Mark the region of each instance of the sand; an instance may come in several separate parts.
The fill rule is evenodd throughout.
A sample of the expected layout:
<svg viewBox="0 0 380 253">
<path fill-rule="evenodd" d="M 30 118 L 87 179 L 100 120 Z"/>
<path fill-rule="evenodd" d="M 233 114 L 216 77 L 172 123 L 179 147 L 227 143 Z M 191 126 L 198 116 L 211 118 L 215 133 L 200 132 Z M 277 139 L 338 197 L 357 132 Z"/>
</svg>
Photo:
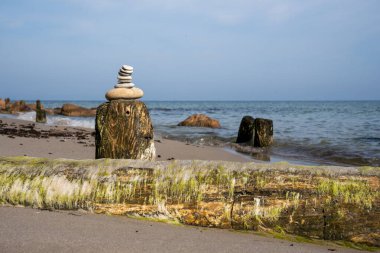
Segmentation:
<svg viewBox="0 0 380 253">
<path fill-rule="evenodd" d="M 13 119 L 0 119 L 0 156 L 22 156 L 75 159 L 95 159 L 95 145 L 94 130 L 77 127 L 53 126 L 26 121 Z M 158 156 L 156 160 L 219 160 L 243 162 L 253 161 L 248 157 L 229 149 L 217 147 L 196 146 L 177 141 L 165 139 L 161 139 L 155 141 Z"/>
<path fill-rule="evenodd" d="M 220 253 L 229 252 L 244 252 L 267 253 L 277 252 L 292 253 L 315 253 L 336 251 L 341 252 L 360 252 L 352 249 L 342 248 L 335 245 L 323 245 L 299 243 L 265 237 L 249 233 L 242 233 L 225 230 L 186 226 L 180 226 L 149 221 L 133 219 L 119 216 L 110 216 L 74 211 L 45 211 L 28 208 L 0 207 L 0 252 L 126 252 L 216 252 Z"/>
</svg>

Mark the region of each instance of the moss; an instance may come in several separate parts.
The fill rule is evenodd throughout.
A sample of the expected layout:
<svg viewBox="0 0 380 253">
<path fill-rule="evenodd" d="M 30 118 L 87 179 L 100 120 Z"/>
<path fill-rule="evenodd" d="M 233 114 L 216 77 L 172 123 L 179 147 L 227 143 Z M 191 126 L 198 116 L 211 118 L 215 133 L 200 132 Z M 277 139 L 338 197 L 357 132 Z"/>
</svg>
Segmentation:
<svg viewBox="0 0 380 253">
<path fill-rule="evenodd" d="M 344 203 L 353 203 L 362 207 L 367 208 L 371 208 L 375 200 L 375 199 L 379 197 L 379 192 L 371 188 L 368 182 L 360 180 L 351 179 L 340 181 L 333 179 L 322 179 L 317 186 L 318 193 L 322 196 L 327 196 L 328 201 L 330 196 L 335 199 Z"/>
<path fill-rule="evenodd" d="M 327 173 L 325 168 L 316 168 L 317 172 L 313 172 L 307 167 L 301 169 L 288 165 L 283 170 L 279 169 L 283 164 L 270 165 L 232 164 L 193 161 L 186 164 L 180 161 L 169 163 L 151 163 L 103 159 L 99 161 L 52 160 L 36 158 L 22 158 L 8 159 L 0 158 L 0 203 L 20 204 L 49 209 L 95 209 L 99 205 L 107 206 L 100 211 L 142 217 L 146 219 L 173 220 L 196 225 L 253 230 L 272 229 L 277 236 L 288 236 L 285 232 L 316 235 L 321 235 L 322 225 L 317 223 L 322 215 L 322 210 L 327 210 L 329 216 L 326 222 L 326 233 L 344 235 L 361 229 L 361 233 L 375 230 L 377 225 L 379 193 L 377 188 L 378 177 L 365 177 L 352 173 L 335 175 L 341 172 Z M 355 231 L 350 228 L 339 229 L 352 221 L 350 217 L 364 218 L 365 225 L 355 224 Z"/>
</svg>

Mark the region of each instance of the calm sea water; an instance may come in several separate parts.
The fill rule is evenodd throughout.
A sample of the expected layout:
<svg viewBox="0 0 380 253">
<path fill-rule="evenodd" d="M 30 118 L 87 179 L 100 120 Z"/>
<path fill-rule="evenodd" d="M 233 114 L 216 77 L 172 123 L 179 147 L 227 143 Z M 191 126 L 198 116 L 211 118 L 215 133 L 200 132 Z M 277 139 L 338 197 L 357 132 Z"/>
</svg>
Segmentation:
<svg viewBox="0 0 380 253">
<path fill-rule="evenodd" d="M 357 165 L 365 165 L 380 166 L 380 101 L 339 101 L 317 102 L 291 101 L 287 102 L 277 101 L 273 102 L 229 101 L 189 101 L 167 102 L 145 101 L 149 109 L 155 129 L 156 135 L 168 138 L 188 141 L 194 143 L 208 145 L 219 145 L 234 141 L 237 135 L 240 122 L 243 116 L 248 115 L 255 117 L 268 118 L 274 120 L 274 135 L 275 143 L 269 151 L 270 156 L 286 160 L 294 160 L 322 164 Z M 190 115 L 196 113 L 203 113 L 220 121 L 222 129 L 213 129 L 178 127 L 176 125 Z M 71 118 L 60 116 L 49 116 L 48 123 L 53 124 L 80 126 L 94 128 L 94 118 Z M 91 108 L 97 106 L 103 101 L 42 101 L 45 107 L 60 107 L 64 103 L 70 102 Z M 16 117 L 23 119 L 33 120 L 34 113 L 27 113 Z"/>
</svg>

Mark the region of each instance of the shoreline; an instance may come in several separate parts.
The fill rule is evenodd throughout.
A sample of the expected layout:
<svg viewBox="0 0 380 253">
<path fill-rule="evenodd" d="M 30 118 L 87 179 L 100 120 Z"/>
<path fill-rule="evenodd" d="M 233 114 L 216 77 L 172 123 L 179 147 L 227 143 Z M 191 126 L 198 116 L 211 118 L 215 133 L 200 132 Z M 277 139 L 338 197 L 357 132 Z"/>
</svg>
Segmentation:
<svg viewBox="0 0 380 253">
<path fill-rule="evenodd" d="M 23 120 L 7 118 L 0 118 L 0 141 L 2 144 L 0 147 L 0 156 L 24 156 L 54 158 L 83 159 L 95 159 L 95 130 L 81 127 L 47 125 Z M 254 160 L 233 150 L 228 150 L 222 147 L 215 147 L 195 145 L 173 140 L 166 139 L 162 139 L 155 140 L 156 152 L 157 154 L 156 161 L 175 160 L 218 160 L 240 162 L 251 162 Z"/>
</svg>

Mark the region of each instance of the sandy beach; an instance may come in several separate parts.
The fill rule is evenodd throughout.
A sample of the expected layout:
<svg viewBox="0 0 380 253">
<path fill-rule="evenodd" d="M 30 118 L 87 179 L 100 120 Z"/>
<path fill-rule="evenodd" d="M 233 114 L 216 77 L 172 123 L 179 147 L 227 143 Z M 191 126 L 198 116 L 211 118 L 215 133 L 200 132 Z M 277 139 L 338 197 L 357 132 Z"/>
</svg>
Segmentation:
<svg viewBox="0 0 380 253">
<path fill-rule="evenodd" d="M 0 156 L 22 156 L 75 159 L 95 159 L 95 145 L 94 130 L 85 128 L 60 126 L 51 126 L 22 120 L 12 119 L 0 119 Z M 216 147 L 197 146 L 177 141 L 165 139 L 159 139 L 154 142 L 157 150 L 157 156 L 156 160 L 219 160 L 243 162 L 252 161 L 249 157 L 224 148 Z"/>
<path fill-rule="evenodd" d="M 124 217 L 98 215 L 77 211 L 57 211 L 53 212 L 26 208 L 0 207 L 0 252 L 241 252 L 270 253 L 281 252 L 298 253 L 341 252 L 361 252 L 356 250 L 326 244 L 322 245 L 293 242 L 271 238 L 248 233 L 242 233 L 225 230 L 186 226 L 179 226 L 149 221 L 132 219 Z"/>
</svg>

